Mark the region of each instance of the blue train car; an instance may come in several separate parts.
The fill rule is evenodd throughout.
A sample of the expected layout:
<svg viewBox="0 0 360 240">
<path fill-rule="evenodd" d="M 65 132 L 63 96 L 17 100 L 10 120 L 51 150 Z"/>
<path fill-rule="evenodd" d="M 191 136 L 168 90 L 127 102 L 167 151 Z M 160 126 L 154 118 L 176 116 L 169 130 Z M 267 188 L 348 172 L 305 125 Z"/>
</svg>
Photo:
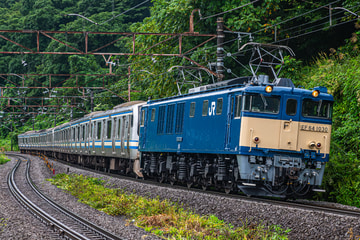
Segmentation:
<svg viewBox="0 0 360 240">
<path fill-rule="evenodd" d="M 290 79 L 280 79 L 277 84 L 263 84 L 255 85 L 249 84 L 251 78 L 240 78 L 193 89 L 188 94 L 164 99 L 149 101 L 141 109 L 139 150 L 141 154 L 141 162 L 145 175 L 157 177 L 160 181 L 181 182 L 191 185 L 200 185 L 205 189 L 211 186 L 222 188 L 228 192 L 238 187 L 248 195 L 286 196 L 301 196 L 321 185 L 325 164 L 329 160 L 331 125 L 331 116 L 333 97 L 327 93 L 326 88 L 318 87 L 311 91 L 294 87 Z"/>
</svg>

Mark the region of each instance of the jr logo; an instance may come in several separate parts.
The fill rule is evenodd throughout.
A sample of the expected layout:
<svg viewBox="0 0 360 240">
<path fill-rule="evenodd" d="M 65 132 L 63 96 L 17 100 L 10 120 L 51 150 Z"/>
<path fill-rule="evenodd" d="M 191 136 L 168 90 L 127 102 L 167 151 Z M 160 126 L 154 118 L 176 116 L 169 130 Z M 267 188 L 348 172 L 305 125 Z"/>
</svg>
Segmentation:
<svg viewBox="0 0 360 240">
<path fill-rule="evenodd" d="M 215 102 L 211 102 L 211 105 L 208 110 L 209 114 L 209 116 L 215 115 L 216 103 Z"/>
</svg>

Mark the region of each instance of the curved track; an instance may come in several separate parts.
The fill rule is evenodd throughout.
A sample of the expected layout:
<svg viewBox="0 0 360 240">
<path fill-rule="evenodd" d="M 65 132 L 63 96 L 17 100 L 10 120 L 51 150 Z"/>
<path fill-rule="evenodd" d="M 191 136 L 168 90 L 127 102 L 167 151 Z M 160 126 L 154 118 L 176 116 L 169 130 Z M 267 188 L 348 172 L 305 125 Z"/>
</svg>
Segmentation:
<svg viewBox="0 0 360 240">
<path fill-rule="evenodd" d="M 22 159 L 26 158 L 21 155 L 11 154 L 7 154 L 18 158 L 18 161 L 8 176 L 7 182 L 11 193 L 21 204 L 33 214 L 61 236 L 67 239 L 77 239 L 81 240 L 96 239 L 101 239 L 118 240 L 122 239 L 110 233 L 88 221 L 74 214 L 48 198 L 43 194 L 41 192 L 32 181 L 29 173 L 30 165 L 30 161 L 27 159 L 26 169 L 25 175 L 20 174 L 21 175 L 15 174 L 16 172 L 21 167 Z M 18 180 L 18 186 L 15 182 L 15 175 Z M 26 174 L 26 184 L 25 181 L 25 176 Z M 21 176 L 24 179 L 20 179 Z"/>
<path fill-rule="evenodd" d="M 293 200 L 280 200 L 267 198 L 251 197 L 235 193 L 231 194 L 226 193 L 207 189 L 206 192 L 207 193 L 224 197 L 233 198 L 239 198 L 247 201 L 251 201 L 265 203 L 287 207 L 302 209 L 306 210 L 323 212 L 345 216 L 360 217 L 360 210 L 353 210 L 342 208 L 326 206 L 320 204 L 314 203 L 306 203 L 301 201 Z M 81 169 L 85 169 L 85 170 L 116 178 L 129 180 L 131 181 L 140 182 L 144 184 L 148 184 L 165 187 L 178 188 L 176 189 L 190 190 L 196 192 L 204 192 L 204 190 L 197 188 L 188 188 L 187 186 L 179 185 L 171 185 L 168 183 L 162 183 L 154 181 L 144 181 L 144 180 L 127 176 L 109 173 L 103 172 L 69 163 L 61 160 L 56 160 L 57 162 Z"/>
</svg>

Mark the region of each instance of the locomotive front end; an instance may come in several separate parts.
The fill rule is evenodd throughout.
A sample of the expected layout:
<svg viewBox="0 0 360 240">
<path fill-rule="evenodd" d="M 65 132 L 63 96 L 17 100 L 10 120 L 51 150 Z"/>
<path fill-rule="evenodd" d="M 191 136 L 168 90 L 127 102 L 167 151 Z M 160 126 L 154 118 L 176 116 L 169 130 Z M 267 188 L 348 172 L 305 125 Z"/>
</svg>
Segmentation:
<svg viewBox="0 0 360 240">
<path fill-rule="evenodd" d="M 265 91 L 256 93 L 249 92 L 244 94 L 244 98 L 240 137 L 240 153 L 237 157 L 240 176 L 242 183 L 238 186 L 245 194 L 252 195 L 287 197 L 300 197 L 305 196 L 312 191 L 320 191 L 319 186 L 321 185 L 326 163 L 329 159 L 331 128 L 331 120 L 333 97 L 327 93 L 326 88 L 316 88 L 312 91 L 285 87 L 275 87 L 268 92 L 265 86 Z"/>
</svg>

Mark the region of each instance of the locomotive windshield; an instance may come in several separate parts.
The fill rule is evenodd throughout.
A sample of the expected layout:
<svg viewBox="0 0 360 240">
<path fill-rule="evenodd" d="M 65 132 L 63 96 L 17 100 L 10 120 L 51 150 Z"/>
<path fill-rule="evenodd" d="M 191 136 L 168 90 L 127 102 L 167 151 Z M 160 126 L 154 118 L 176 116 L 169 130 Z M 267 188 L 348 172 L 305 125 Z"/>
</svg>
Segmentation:
<svg viewBox="0 0 360 240">
<path fill-rule="evenodd" d="M 272 97 L 265 96 L 261 94 L 257 95 L 251 95 L 245 96 L 245 101 L 244 110 L 247 111 L 265 113 L 270 113 L 275 114 L 279 113 L 280 103 L 280 97 L 270 96 Z"/>
<path fill-rule="evenodd" d="M 320 100 L 321 101 L 315 101 L 311 99 L 305 99 L 303 100 L 302 111 L 302 115 L 305 117 L 314 117 L 318 118 L 331 119 L 332 113 L 332 103 L 333 102 Z"/>
</svg>

